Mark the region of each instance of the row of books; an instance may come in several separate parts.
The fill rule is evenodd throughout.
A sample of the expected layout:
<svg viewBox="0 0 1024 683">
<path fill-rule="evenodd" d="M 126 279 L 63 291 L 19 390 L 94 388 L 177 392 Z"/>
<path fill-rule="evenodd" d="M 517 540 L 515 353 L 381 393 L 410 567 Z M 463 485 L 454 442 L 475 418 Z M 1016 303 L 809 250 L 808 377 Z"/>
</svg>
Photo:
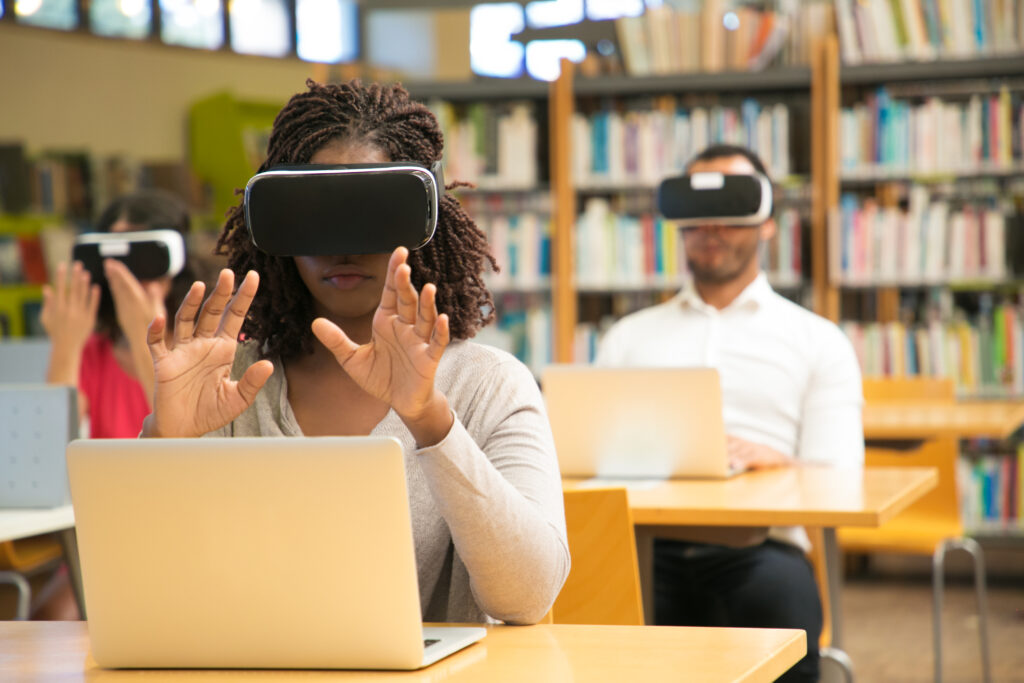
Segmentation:
<svg viewBox="0 0 1024 683">
<path fill-rule="evenodd" d="M 648 213 L 633 215 L 617 211 L 605 197 L 589 197 L 577 221 L 575 236 L 575 284 L 579 290 L 650 289 L 672 289 L 681 286 L 687 272 L 681 234 L 672 222 Z M 544 289 L 550 285 L 551 265 L 551 234 L 550 219 L 542 213 L 527 212 L 519 214 L 494 213 L 478 216 L 477 222 L 486 233 L 501 271 L 488 275 L 488 285 L 496 290 L 532 291 Z M 777 234 L 761 251 L 761 261 L 764 269 L 774 281 L 789 284 L 799 284 L 803 270 L 801 216 L 795 208 L 785 208 L 777 213 Z"/>
<path fill-rule="evenodd" d="M 961 502 L 961 516 L 967 532 L 976 534 L 1016 532 L 1024 530 L 1024 448 L 1022 443 L 1015 450 L 1001 453 L 962 457 L 958 459 L 958 474 Z"/>
<path fill-rule="evenodd" d="M 840 149 L 842 174 L 847 177 L 893 173 L 916 174 L 966 174 L 995 170 L 1024 170 L 1024 102 L 1019 91 L 1011 91 L 1005 84 L 992 94 L 974 94 L 964 100 L 946 100 L 931 96 L 919 103 L 892 97 L 884 87 L 868 95 L 865 102 L 841 110 L 840 118 Z"/>
<path fill-rule="evenodd" d="M 615 30 L 626 73 L 636 76 L 671 73 L 758 70 L 772 64 L 807 64 L 812 37 L 822 34 L 834 25 L 833 9 L 830 3 L 818 2 L 793 3 L 788 11 L 755 8 L 743 5 L 734 8 L 721 0 L 706 0 L 694 8 L 674 7 L 668 3 L 648 7 L 643 15 L 616 19 Z"/>
<path fill-rule="evenodd" d="M 956 209 L 951 202 L 931 200 L 927 189 L 920 185 L 911 187 L 908 208 L 882 207 L 873 198 L 863 199 L 851 194 L 843 194 L 838 212 L 830 219 L 830 275 L 838 285 L 907 285 L 936 284 L 966 280 L 1001 281 L 1007 277 L 1007 222 L 1003 207 L 967 203 Z"/>
<path fill-rule="evenodd" d="M 456 104 L 442 101 L 432 101 L 428 105 L 437 117 L 445 139 L 444 162 L 446 183 L 456 180 L 471 182 L 482 188 L 533 189 L 540 178 L 538 170 L 539 149 L 537 116 L 530 102 Z"/>
<path fill-rule="evenodd" d="M 1006 303 L 979 313 L 975 319 L 970 321 L 961 315 L 947 322 L 936 320 L 921 324 L 843 322 L 841 326 L 852 343 L 865 377 L 889 377 L 912 376 L 953 378 L 959 393 L 966 395 L 1024 396 L 1024 316 L 1018 306 Z"/>
<path fill-rule="evenodd" d="M 82 151 L 47 151 L 30 156 L 21 142 L 0 144 L 0 213 L 11 215 L 33 214 L 54 216 L 85 227 L 100 210 L 117 197 L 140 188 L 161 188 L 178 196 L 195 210 L 201 210 L 205 204 L 202 189 L 185 162 L 146 162 L 118 155 L 99 156 Z"/>
<path fill-rule="evenodd" d="M 546 301 L 526 301 L 518 294 L 500 294 L 495 297 L 497 319 L 495 323 L 483 328 L 473 340 L 477 342 L 497 347 L 513 354 L 529 367 L 535 376 L 539 377 L 543 368 L 551 363 L 553 358 L 552 341 L 552 316 L 550 303 Z"/>
<path fill-rule="evenodd" d="M 843 62 L 848 63 L 912 60 L 933 60 L 939 58 L 960 58 L 1019 52 L 1024 48 L 1024 8 L 1018 0 L 836 0 L 836 19 Z"/>
<path fill-rule="evenodd" d="M 774 179 L 782 180 L 791 173 L 790 120 L 788 107 L 781 103 L 766 105 L 752 99 L 745 100 L 740 107 L 715 106 L 685 108 L 668 99 L 661 106 L 645 109 L 628 108 L 624 111 L 605 109 L 589 115 L 575 113 L 571 125 L 573 158 L 572 173 L 578 188 L 636 186 L 655 187 L 665 177 L 678 174 L 697 153 L 714 143 L 732 143 L 748 147 L 760 156 Z"/>
</svg>

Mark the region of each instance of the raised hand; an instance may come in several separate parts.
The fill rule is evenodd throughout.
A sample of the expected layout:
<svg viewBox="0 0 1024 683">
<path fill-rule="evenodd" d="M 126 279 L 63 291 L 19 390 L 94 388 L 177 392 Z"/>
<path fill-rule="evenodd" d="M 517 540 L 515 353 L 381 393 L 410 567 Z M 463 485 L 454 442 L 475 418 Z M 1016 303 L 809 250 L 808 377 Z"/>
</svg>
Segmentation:
<svg viewBox="0 0 1024 683">
<path fill-rule="evenodd" d="M 124 263 L 114 259 L 106 259 L 103 265 L 106 278 L 114 301 L 118 323 L 122 331 L 129 339 L 136 338 L 145 340 L 149 325 L 157 315 L 167 315 L 164 303 L 165 285 L 158 281 L 149 281 L 142 283 L 135 277 Z"/>
<path fill-rule="evenodd" d="M 90 283 L 90 275 L 77 260 L 68 272 L 67 264 L 58 265 L 54 283 L 43 287 L 43 302 L 40 321 L 51 341 L 51 355 L 47 378 L 50 383 L 77 385 L 81 354 L 90 335 L 94 331 L 100 299 L 100 286 Z"/>
<path fill-rule="evenodd" d="M 104 271 L 114 302 L 118 323 L 124 336 L 128 341 L 137 377 L 144 389 L 146 396 L 152 396 L 154 388 L 153 366 L 147 343 L 147 333 L 149 325 L 156 316 L 166 316 L 164 301 L 166 285 L 159 281 L 148 281 L 141 284 L 124 263 L 114 259 L 105 259 L 104 264 Z"/>
<path fill-rule="evenodd" d="M 333 354 L 346 373 L 367 393 L 389 404 L 408 426 L 436 417 L 441 422 L 435 425 L 445 432 L 450 425 L 451 420 L 447 402 L 434 386 L 434 378 L 444 350 L 450 340 L 447 314 L 438 314 L 435 300 L 436 286 L 427 283 L 419 294 L 411 282 L 411 269 L 406 262 L 408 250 L 400 246 L 391 256 L 380 303 L 373 319 L 371 340 L 363 345 L 356 344 L 335 324 L 324 318 L 317 318 L 312 325 L 313 333 Z"/>
<path fill-rule="evenodd" d="M 230 374 L 237 346 L 237 338 L 246 314 L 258 288 L 258 275 L 250 270 L 232 297 L 234 276 L 231 270 L 221 270 L 214 292 L 202 303 L 205 286 L 200 282 L 194 283 L 177 312 L 173 334 L 174 348 L 169 350 L 164 340 L 165 316 L 157 316 L 149 328 L 147 341 L 153 361 L 155 380 L 152 415 L 146 420 L 143 436 L 180 437 L 195 437 L 220 428 L 232 421 L 248 407 L 273 371 L 273 364 L 265 359 L 252 364 L 238 381 L 231 381 Z"/>
</svg>

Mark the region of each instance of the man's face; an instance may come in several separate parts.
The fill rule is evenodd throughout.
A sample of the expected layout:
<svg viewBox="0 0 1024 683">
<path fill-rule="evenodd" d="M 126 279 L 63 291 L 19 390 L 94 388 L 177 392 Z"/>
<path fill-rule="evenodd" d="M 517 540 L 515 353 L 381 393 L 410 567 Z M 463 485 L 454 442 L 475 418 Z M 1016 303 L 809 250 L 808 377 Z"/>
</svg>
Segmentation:
<svg viewBox="0 0 1024 683">
<path fill-rule="evenodd" d="M 759 242 L 770 237 L 774 230 L 774 223 L 770 220 L 760 227 L 738 227 L 711 223 L 683 230 L 683 240 L 687 263 L 696 281 L 712 284 L 719 284 L 731 281 L 745 272 L 752 260 L 757 259 Z M 704 172 L 716 172 L 724 174 L 756 174 L 756 169 L 743 156 L 730 156 L 695 162 L 688 169 L 689 174 Z"/>
</svg>

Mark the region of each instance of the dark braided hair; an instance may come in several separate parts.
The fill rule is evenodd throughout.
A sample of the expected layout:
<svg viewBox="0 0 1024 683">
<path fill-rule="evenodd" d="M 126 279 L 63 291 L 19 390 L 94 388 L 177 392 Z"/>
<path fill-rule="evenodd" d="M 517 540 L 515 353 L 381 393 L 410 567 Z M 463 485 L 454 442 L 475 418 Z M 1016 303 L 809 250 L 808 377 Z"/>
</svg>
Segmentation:
<svg viewBox="0 0 1024 683">
<path fill-rule="evenodd" d="M 307 79 L 308 92 L 295 94 L 275 118 L 268 145 L 268 156 L 259 169 L 260 173 L 278 164 L 305 164 L 321 148 L 331 142 L 367 144 L 382 150 L 391 161 L 410 161 L 429 167 L 442 156 L 443 137 L 435 116 L 425 105 L 411 100 L 407 91 L 399 85 L 364 84 L 357 79 L 344 84 L 320 84 Z M 440 198 L 437 229 L 431 242 L 408 256 L 414 286 L 419 290 L 429 282 L 437 286 L 436 302 L 439 313 L 447 313 L 452 339 L 468 339 L 494 318 L 494 302 L 481 277 L 485 266 L 498 270 L 484 235 L 454 197 L 446 193 Z M 249 269 L 257 271 L 262 282 L 250 309 L 241 333 L 260 342 L 264 356 L 279 355 L 285 358 L 312 352 L 314 339 L 310 326 L 314 317 L 312 297 L 299 275 L 293 259 L 265 254 L 254 246 L 245 227 L 242 203 L 230 210 L 217 246 L 217 254 L 226 254 L 238 281 Z M 452 183 L 449 189 L 463 183 Z"/>
</svg>

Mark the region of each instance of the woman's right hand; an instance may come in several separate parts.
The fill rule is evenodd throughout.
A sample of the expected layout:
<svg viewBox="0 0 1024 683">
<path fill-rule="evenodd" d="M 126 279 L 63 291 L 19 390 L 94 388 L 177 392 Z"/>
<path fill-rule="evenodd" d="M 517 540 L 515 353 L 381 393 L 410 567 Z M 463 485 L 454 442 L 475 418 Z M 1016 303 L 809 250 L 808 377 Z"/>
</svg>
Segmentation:
<svg viewBox="0 0 1024 683">
<path fill-rule="evenodd" d="M 233 296 L 234 275 L 230 269 L 221 270 L 214 292 L 202 303 L 205 288 L 202 282 L 194 283 L 177 312 L 173 331 L 174 348 L 169 350 L 164 340 L 165 316 L 155 317 L 149 328 L 147 341 L 154 364 L 155 383 L 152 414 L 146 419 L 142 436 L 165 437 L 196 437 L 218 429 L 232 421 L 248 407 L 273 371 L 270 360 L 261 360 L 251 365 L 238 381 L 232 381 L 230 375 L 241 327 L 258 287 L 258 275 L 250 270 Z"/>
<path fill-rule="evenodd" d="M 58 265 L 54 283 L 43 287 L 43 300 L 40 321 L 51 342 L 51 355 L 48 373 L 48 382 L 77 385 L 81 354 L 96 325 L 97 313 L 100 301 L 100 286 L 90 283 L 90 275 L 79 261 L 75 261 L 69 274 L 67 265 L 63 263 Z"/>
</svg>

